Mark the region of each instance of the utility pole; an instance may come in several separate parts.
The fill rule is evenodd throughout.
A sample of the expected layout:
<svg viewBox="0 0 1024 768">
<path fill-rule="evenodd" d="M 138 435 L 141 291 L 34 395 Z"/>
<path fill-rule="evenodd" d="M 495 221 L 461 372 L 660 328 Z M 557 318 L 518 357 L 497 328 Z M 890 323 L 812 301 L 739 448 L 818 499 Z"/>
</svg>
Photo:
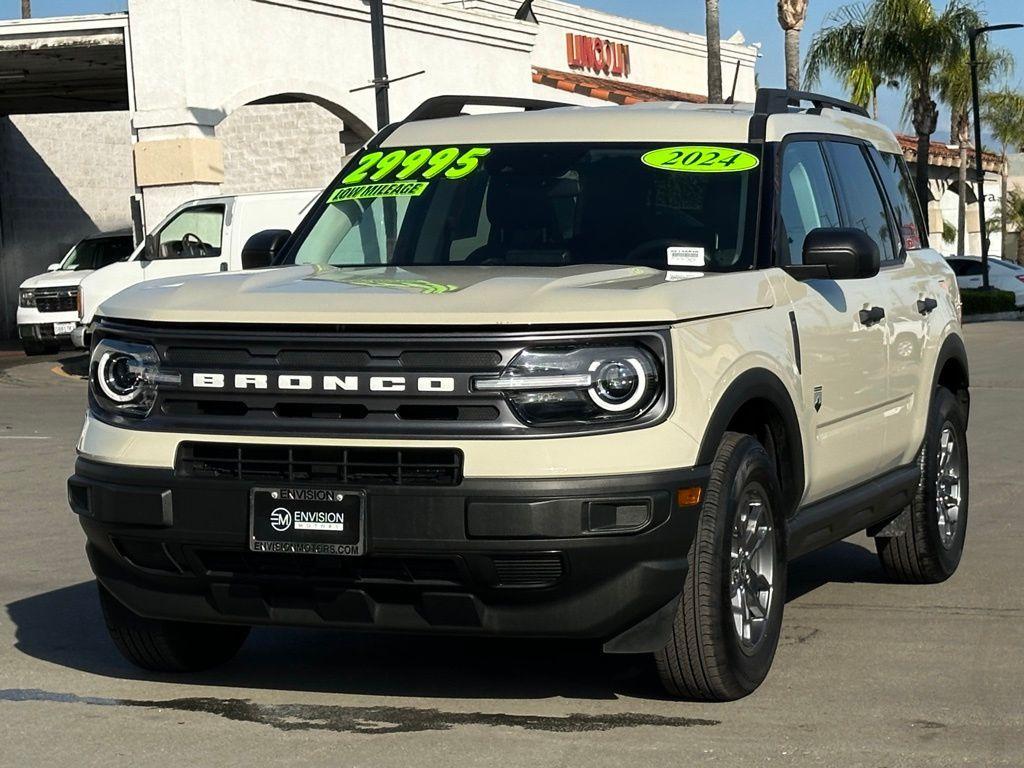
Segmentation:
<svg viewBox="0 0 1024 768">
<path fill-rule="evenodd" d="M 987 291 L 990 287 L 989 260 L 989 241 L 985 209 L 984 174 L 982 151 L 982 133 L 977 54 L 977 38 L 989 32 L 1023 28 L 1023 24 L 1002 24 L 973 29 L 969 32 L 969 45 L 973 108 L 974 113 L 975 151 L 975 165 L 977 177 L 977 192 L 981 233 L 982 268 L 983 276 L 983 289 Z"/>
<path fill-rule="evenodd" d="M 31 0 L 21 0 L 21 15 L 22 19 L 27 19 L 31 18 Z"/>
<path fill-rule="evenodd" d="M 376 105 L 377 129 L 381 130 L 390 123 L 389 86 L 386 58 L 385 27 L 384 21 L 383 0 L 370 0 L 371 27 Z"/>
</svg>

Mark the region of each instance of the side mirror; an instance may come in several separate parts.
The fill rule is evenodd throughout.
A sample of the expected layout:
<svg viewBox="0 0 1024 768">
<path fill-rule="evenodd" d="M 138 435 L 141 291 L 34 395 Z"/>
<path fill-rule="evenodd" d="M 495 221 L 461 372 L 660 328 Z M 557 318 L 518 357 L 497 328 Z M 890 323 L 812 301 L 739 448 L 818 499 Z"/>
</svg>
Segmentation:
<svg viewBox="0 0 1024 768">
<path fill-rule="evenodd" d="M 45 271 L 50 272 L 58 271 L 60 268 L 60 263 L 50 263 Z"/>
<path fill-rule="evenodd" d="M 818 228 L 807 234 L 803 248 L 803 264 L 785 267 L 786 271 L 797 279 L 822 279 L 841 280 L 864 279 L 876 276 L 880 269 L 880 257 L 877 244 L 862 230 L 853 228 Z"/>
<path fill-rule="evenodd" d="M 265 230 L 251 236 L 242 249 L 241 260 L 243 270 L 264 268 L 271 266 L 287 241 L 291 237 L 291 232 L 287 230 Z"/>
</svg>

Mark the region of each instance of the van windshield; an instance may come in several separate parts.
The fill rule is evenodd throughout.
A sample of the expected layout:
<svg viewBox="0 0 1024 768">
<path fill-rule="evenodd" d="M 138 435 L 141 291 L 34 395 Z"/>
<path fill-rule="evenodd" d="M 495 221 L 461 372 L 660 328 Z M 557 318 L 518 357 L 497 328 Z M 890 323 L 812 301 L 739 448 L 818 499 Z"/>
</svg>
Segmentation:
<svg viewBox="0 0 1024 768">
<path fill-rule="evenodd" d="M 483 147 L 412 147 L 365 152 L 353 159 L 329 191 L 317 217 L 286 261 L 342 267 L 456 265 L 547 267 L 602 264 L 728 272 L 750 268 L 754 260 L 754 227 L 760 175 L 761 147 L 730 143 L 715 146 L 531 144 Z"/>
<path fill-rule="evenodd" d="M 61 270 L 77 271 L 82 270 L 95 270 L 116 262 L 125 260 L 132 254 L 134 247 L 133 239 L 130 235 L 105 238 L 94 238 L 81 241 L 71 249 L 60 266 Z"/>
</svg>

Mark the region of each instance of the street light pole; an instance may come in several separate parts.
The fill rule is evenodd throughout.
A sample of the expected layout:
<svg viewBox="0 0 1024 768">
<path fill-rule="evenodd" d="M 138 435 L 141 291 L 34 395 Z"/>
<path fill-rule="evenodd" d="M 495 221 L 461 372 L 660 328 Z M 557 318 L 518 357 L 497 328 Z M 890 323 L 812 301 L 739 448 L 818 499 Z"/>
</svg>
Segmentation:
<svg viewBox="0 0 1024 768">
<path fill-rule="evenodd" d="M 388 95 L 389 83 L 387 71 L 383 0 L 370 0 L 371 28 L 376 106 L 377 129 L 381 130 L 390 123 L 389 93 Z"/>
<path fill-rule="evenodd" d="M 21 15 L 22 19 L 27 19 L 31 18 L 31 0 L 21 0 Z"/>
<path fill-rule="evenodd" d="M 977 192 L 981 233 L 983 289 L 987 291 L 990 287 L 989 264 L 989 242 L 985 209 L 983 160 L 982 155 L 982 134 L 977 54 L 977 38 L 987 32 L 1024 28 L 1023 24 L 1001 24 L 972 29 L 969 34 L 970 64 L 972 84 L 972 95 L 974 115 L 975 151 L 975 166 L 977 178 Z"/>
</svg>

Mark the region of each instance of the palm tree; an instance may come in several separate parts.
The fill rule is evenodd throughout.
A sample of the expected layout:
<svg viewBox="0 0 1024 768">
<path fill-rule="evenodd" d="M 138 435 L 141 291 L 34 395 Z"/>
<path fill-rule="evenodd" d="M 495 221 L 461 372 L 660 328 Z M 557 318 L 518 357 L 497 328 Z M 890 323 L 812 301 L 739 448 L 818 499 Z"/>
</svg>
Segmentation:
<svg viewBox="0 0 1024 768">
<path fill-rule="evenodd" d="M 997 221 L 1002 230 L 1005 244 L 1005 234 L 1009 225 L 1013 226 L 1018 235 L 1015 260 L 1018 264 L 1024 263 L 1024 193 L 1017 191 L 1011 191 L 1003 199 L 1001 206 L 995 213 L 992 223 L 994 225 Z M 1005 250 L 1002 257 L 1006 258 Z"/>
<path fill-rule="evenodd" d="M 884 70 L 886 63 L 881 51 L 871 45 L 875 41 L 867 35 L 867 9 L 862 3 L 841 7 L 827 16 L 823 26 L 813 37 L 806 60 L 805 81 L 809 89 L 818 84 L 825 70 L 835 72 L 846 84 L 851 102 L 872 110 L 874 117 L 878 119 L 878 91 L 882 84 L 897 88 L 898 83 L 887 76 Z"/>
<path fill-rule="evenodd" d="M 1008 200 L 1007 185 L 1008 170 L 1007 165 L 1008 150 L 1012 148 L 1016 150 L 1024 147 L 1024 94 L 1008 88 L 1003 89 L 985 94 L 983 116 L 984 124 L 999 144 L 1001 149 L 1001 198 L 1005 207 Z M 1006 242 L 1008 216 L 1000 216 L 1002 243 Z M 1018 241 L 1018 256 L 1020 253 L 1020 245 Z"/>
<path fill-rule="evenodd" d="M 706 15 L 707 58 L 708 74 L 708 103 L 722 103 L 723 99 L 722 71 L 721 66 L 721 42 L 719 8 L 719 0 L 705 0 Z"/>
<path fill-rule="evenodd" d="M 972 90 L 969 54 L 965 49 L 961 55 L 941 69 L 937 76 L 938 91 L 944 103 L 949 107 L 951 114 L 951 139 L 959 144 L 957 255 L 965 255 L 966 221 L 966 202 L 968 167 L 968 148 L 970 141 Z M 1012 70 L 1013 58 L 1007 51 L 1000 49 L 991 49 L 983 44 L 978 50 L 978 77 L 980 86 L 986 84 L 996 77 Z"/>
<path fill-rule="evenodd" d="M 853 44 L 858 43 L 866 54 L 864 61 L 868 65 L 858 76 L 866 83 L 867 74 L 897 77 L 906 84 L 908 111 L 917 136 L 917 155 L 915 187 L 923 207 L 928 199 L 928 160 L 931 137 L 937 126 L 938 109 L 932 95 L 936 73 L 946 64 L 960 57 L 966 44 L 968 31 L 980 25 L 980 17 L 970 0 L 949 0 L 944 10 L 937 12 L 930 0 L 874 0 L 868 5 L 849 5 L 837 15 L 847 20 L 830 30 L 837 40 L 844 36 Z M 835 59 L 822 53 L 819 66 L 849 77 L 850 69 L 835 65 Z"/>
<path fill-rule="evenodd" d="M 778 0 L 778 20 L 785 33 L 786 84 L 787 88 L 795 90 L 800 87 L 800 34 L 806 19 L 808 0 Z"/>
</svg>

